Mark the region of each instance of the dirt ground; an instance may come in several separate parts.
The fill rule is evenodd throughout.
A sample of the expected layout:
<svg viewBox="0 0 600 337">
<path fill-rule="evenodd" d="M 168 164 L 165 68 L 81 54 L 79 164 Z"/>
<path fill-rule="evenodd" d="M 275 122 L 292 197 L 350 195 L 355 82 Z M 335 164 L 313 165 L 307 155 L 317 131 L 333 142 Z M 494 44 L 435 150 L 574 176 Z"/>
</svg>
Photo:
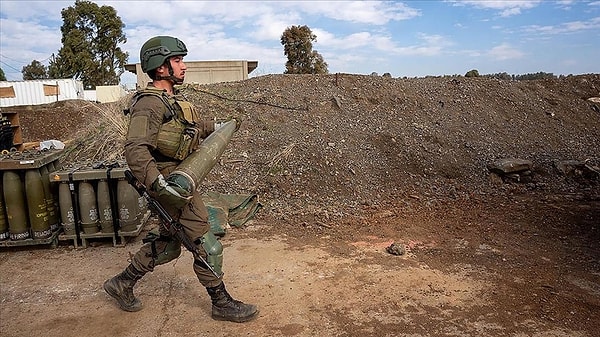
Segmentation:
<svg viewBox="0 0 600 337">
<path fill-rule="evenodd" d="M 144 233 L 119 247 L 100 239 L 84 250 L 62 240 L 57 248 L 32 246 L 0 249 L 0 335 L 5 336 L 348 336 L 508 336 L 595 337 L 600 329 L 600 105 L 588 99 L 600 96 L 600 75 L 595 74 L 548 80 L 516 82 L 484 78 L 445 77 L 408 79 L 342 74 L 316 76 L 270 75 L 237 82 L 187 87 L 185 93 L 208 117 L 237 115 L 245 121 L 202 187 L 223 193 L 251 193 L 259 195 L 263 208 L 245 228 L 230 228 L 225 236 L 225 282 L 234 297 L 259 305 L 261 315 L 252 322 L 241 324 L 211 321 L 209 297 L 194 276 L 190 252 L 144 277 L 134 289 L 146 308 L 136 313 L 124 313 L 102 289 L 102 282 L 126 267 L 128 254 L 137 251 Z M 24 138 L 32 142 L 50 139 L 64 139 L 71 147 L 84 147 L 72 138 L 100 118 L 89 103 L 70 102 L 20 109 Z M 488 165 L 503 157 L 530 160 L 532 169 L 508 175 L 494 174 Z M 78 152 L 77 158 L 66 157 L 64 161 L 100 161 L 106 154 Z M 392 255 L 385 249 L 394 243 L 406 250 L 402 255 Z M 152 217 L 143 231 L 158 224 Z"/>
</svg>

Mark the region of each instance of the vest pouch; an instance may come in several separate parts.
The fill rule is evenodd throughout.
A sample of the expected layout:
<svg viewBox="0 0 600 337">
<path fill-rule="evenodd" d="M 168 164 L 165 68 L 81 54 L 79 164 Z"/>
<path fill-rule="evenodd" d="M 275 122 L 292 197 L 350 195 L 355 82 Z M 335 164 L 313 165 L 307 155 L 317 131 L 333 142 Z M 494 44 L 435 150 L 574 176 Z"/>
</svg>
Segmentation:
<svg viewBox="0 0 600 337">
<path fill-rule="evenodd" d="M 199 142 L 199 130 L 193 127 L 187 126 L 176 118 L 174 118 L 166 123 L 162 124 L 157 137 L 157 148 L 160 153 L 170 158 L 177 160 L 183 160 L 192 152 L 197 149 Z"/>
<path fill-rule="evenodd" d="M 177 100 L 176 102 L 179 106 L 181 109 L 183 113 L 183 118 L 190 123 L 197 123 L 200 119 L 199 115 L 195 108 L 190 102 Z"/>
<path fill-rule="evenodd" d="M 177 150 L 176 156 L 174 158 L 178 160 L 182 160 L 186 158 L 190 154 L 198 148 L 199 142 L 199 129 L 192 127 L 186 127 L 183 131 L 181 135 L 180 144 Z"/>
</svg>

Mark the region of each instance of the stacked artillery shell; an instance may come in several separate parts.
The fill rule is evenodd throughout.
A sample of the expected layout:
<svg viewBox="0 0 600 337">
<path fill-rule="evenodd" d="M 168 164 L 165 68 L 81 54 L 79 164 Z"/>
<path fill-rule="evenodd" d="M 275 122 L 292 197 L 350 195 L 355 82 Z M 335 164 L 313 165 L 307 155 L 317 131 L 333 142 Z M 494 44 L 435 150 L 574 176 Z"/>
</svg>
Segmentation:
<svg viewBox="0 0 600 337">
<path fill-rule="evenodd" d="M 121 230 L 125 232 L 135 231 L 141 222 L 139 215 L 138 217 L 139 209 L 139 195 L 135 189 L 124 179 L 120 179 L 117 183 L 117 197 L 119 209 L 119 222 Z"/>
<path fill-rule="evenodd" d="M 57 230 L 59 225 L 59 213 L 56 207 L 55 196 L 51 188 L 49 177 L 49 168 L 45 165 L 40 168 L 40 172 L 43 185 L 43 190 L 45 198 L 46 207 L 48 214 L 48 220 L 50 225 L 50 229 L 53 231 Z"/>
<path fill-rule="evenodd" d="M 47 208 L 46 199 L 44 192 L 44 188 L 41 175 L 39 169 L 30 169 L 25 171 L 25 193 L 27 200 L 27 205 L 33 239 L 40 239 L 49 237 L 52 233 L 50 226 Z"/>
<path fill-rule="evenodd" d="M 4 193 L 2 193 L 4 192 L 0 193 L 0 241 L 5 240 L 9 238 L 9 230 L 8 223 L 5 210 Z M 3 185 L 2 178 L 0 178 L 0 191 L 3 191 Z M 2 175 L 1 171 L 0 175 Z"/>
<path fill-rule="evenodd" d="M 118 162 L 107 165 L 99 163 L 92 166 L 79 166 L 71 168 L 66 168 L 52 173 L 51 181 L 59 182 L 59 195 L 62 225 L 67 235 L 72 235 L 77 233 L 78 228 L 83 235 L 98 234 L 89 237 L 106 237 L 110 234 L 114 234 L 116 228 L 119 232 L 135 232 L 138 228 L 147 212 L 147 204 L 140 204 L 140 197 L 136 190 L 123 178 L 123 169 Z M 139 210 L 144 207 L 144 214 Z"/>
<path fill-rule="evenodd" d="M 61 223 L 64 231 L 66 235 L 72 235 L 76 234 L 76 229 L 74 209 L 71 197 L 71 193 L 68 182 L 61 182 L 58 187 L 59 191 L 59 206 L 61 218 Z"/>
<path fill-rule="evenodd" d="M 97 200 L 99 215 L 99 220 L 102 233 L 110 233 L 114 231 L 113 224 L 112 212 L 109 185 L 106 179 L 100 179 L 97 184 Z"/>
<path fill-rule="evenodd" d="M 91 182 L 87 181 L 81 181 L 78 185 L 78 198 L 80 212 L 81 226 L 83 233 L 88 234 L 93 234 L 99 231 L 99 224 L 97 203 L 95 190 Z"/>
<path fill-rule="evenodd" d="M 8 221 L 10 237 L 11 240 L 22 240 L 30 238 L 27 207 L 23 185 L 20 175 L 14 171 L 5 171 L 3 175 L 3 191 L 6 208 L 6 216 Z"/>
<path fill-rule="evenodd" d="M 58 227 L 60 227 L 60 223 L 59 192 L 59 186 L 58 184 L 54 184 L 52 183 L 50 178 L 50 174 L 49 174 L 48 179 L 50 183 L 50 187 L 51 193 L 53 197 L 54 204 L 56 211 L 57 215 Z M 47 164 L 48 168 L 48 172 L 53 173 L 57 170 L 55 162 L 51 162 Z"/>
<path fill-rule="evenodd" d="M 8 238 L 12 241 L 20 241 L 32 238 L 34 242 L 47 243 L 45 239 L 50 238 L 58 229 L 58 210 L 55 195 L 51 190 L 48 171 L 51 164 L 56 161 L 60 153 L 59 151 L 12 151 L 0 154 L 0 173 L 2 177 L 0 184 L 0 241 Z"/>
</svg>

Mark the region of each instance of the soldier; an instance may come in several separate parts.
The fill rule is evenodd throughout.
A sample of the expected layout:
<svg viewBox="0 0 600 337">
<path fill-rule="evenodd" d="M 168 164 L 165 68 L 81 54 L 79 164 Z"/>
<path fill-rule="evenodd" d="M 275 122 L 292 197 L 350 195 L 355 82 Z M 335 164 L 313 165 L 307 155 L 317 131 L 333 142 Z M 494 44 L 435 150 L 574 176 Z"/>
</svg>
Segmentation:
<svg viewBox="0 0 600 337">
<path fill-rule="evenodd" d="M 145 89 L 140 90 L 134 95 L 129 111 L 131 118 L 125 144 L 125 159 L 134 176 L 148 187 L 151 195 L 176 219 L 182 224 L 184 232 L 197 245 L 202 256 L 219 276 L 218 278 L 203 261 L 194 260 L 193 269 L 199 281 L 207 290 L 212 302 L 212 319 L 246 323 L 258 315 L 257 307 L 234 299 L 229 295 L 222 280 L 223 246 L 209 229 L 207 210 L 198 191 L 193 191 L 182 182 L 169 175 L 183 159 L 197 148 L 201 139 L 205 138 L 219 126 L 215 121 L 201 120 L 193 106 L 178 95 L 174 86 L 183 83 L 186 69 L 183 59 L 187 52 L 185 44 L 179 39 L 168 36 L 157 36 L 148 40 L 139 51 L 142 69 L 152 80 Z M 133 295 L 133 286 L 148 272 L 152 272 L 155 266 L 166 263 L 178 257 L 181 252 L 181 243 L 161 226 L 158 233 L 151 233 L 144 239 L 145 243 L 133 257 L 124 271 L 105 282 L 103 286 L 106 292 L 118 301 L 120 308 L 126 311 L 137 311 L 142 309 L 141 302 Z"/>
</svg>

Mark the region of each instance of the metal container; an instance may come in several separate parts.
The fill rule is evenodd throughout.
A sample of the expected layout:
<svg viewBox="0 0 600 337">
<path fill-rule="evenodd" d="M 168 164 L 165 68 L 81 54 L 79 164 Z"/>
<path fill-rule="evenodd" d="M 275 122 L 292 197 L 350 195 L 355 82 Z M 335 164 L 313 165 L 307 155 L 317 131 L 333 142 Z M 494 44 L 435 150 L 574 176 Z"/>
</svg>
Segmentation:
<svg viewBox="0 0 600 337">
<path fill-rule="evenodd" d="M 17 81 L 4 81 L 0 82 L 0 87 L 12 88 L 14 95 L 0 98 L 0 107 L 18 106 L 29 105 L 34 105 L 50 103 L 72 99 L 84 99 L 84 88 L 82 80 L 68 79 L 41 79 L 37 80 Z"/>
</svg>

